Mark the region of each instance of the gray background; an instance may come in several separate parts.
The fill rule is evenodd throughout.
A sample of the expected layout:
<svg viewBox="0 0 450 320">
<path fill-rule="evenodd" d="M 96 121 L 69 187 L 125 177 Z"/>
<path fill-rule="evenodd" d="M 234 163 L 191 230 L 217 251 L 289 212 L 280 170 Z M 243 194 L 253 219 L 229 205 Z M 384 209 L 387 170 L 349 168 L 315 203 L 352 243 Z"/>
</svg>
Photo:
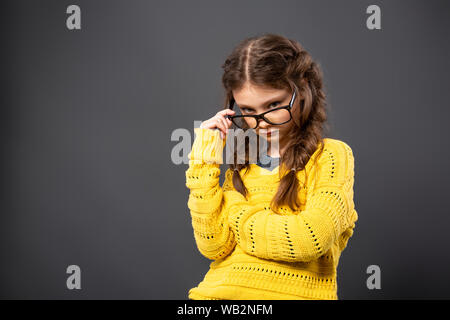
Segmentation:
<svg viewBox="0 0 450 320">
<path fill-rule="evenodd" d="M 196 247 L 187 204 L 188 190 L 185 185 L 186 164 L 176 165 L 171 161 L 171 150 L 178 142 L 170 140 L 173 130 L 184 127 L 193 133 L 193 120 L 206 120 L 222 108 L 221 64 L 234 46 L 246 37 L 267 32 L 279 33 L 300 42 L 322 66 L 330 112 L 330 137 L 342 140 L 351 145 L 355 158 L 355 204 L 359 217 L 354 234 L 340 260 L 338 279 L 340 299 L 449 298 L 450 264 L 448 245 L 450 238 L 448 126 L 449 115 L 448 60 L 449 1 L 74 1 L 2 1 L 2 87 L 1 102 L 2 172 L 0 238 L 0 299 L 187 299 L 187 291 L 201 281 L 211 261 L 201 256 Z M 369 31 L 365 25 L 366 9 L 371 3 L 381 6 L 382 30 Z M 82 30 L 70 31 L 66 28 L 66 7 L 75 3 L 81 7 Z M 81 290 L 67 290 L 66 285 L 66 267 L 72 264 L 81 266 Z M 381 290 L 367 290 L 367 267 L 373 263 L 381 267 Z"/>
</svg>

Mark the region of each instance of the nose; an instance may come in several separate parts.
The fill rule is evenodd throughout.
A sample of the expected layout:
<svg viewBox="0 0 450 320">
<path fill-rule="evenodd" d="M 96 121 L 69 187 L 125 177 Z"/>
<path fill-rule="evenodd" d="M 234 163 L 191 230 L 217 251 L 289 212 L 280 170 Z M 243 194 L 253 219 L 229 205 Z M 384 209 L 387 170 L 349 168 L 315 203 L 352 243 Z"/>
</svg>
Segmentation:
<svg viewBox="0 0 450 320">
<path fill-rule="evenodd" d="M 269 125 L 264 119 L 258 119 L 257 135 L 258 134 L 260 134 L 262 132 L 268 132 L 270 130 Z"/>
<path fill-rule="evenodd" d="M 266 128 L 270 125 L 268 123 L 263 120 L 265 119 L 258 119 L 258 127 L 262 129 L 268 129 Z"/>
<path fill-rule="evenodd" d="M 258 119 L 258 127 L 261 129 L 268 129 L 268 128 L 270 125 L 265 121 L 263 120 L 265 119 Z"/>
</svg>

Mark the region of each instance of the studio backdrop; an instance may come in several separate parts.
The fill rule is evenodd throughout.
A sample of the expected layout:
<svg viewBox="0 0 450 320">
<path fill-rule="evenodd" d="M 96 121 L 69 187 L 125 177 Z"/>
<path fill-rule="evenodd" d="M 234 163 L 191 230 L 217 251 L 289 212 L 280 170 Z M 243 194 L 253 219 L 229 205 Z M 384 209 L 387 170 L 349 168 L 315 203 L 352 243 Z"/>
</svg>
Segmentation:
<svg viewBox="0 0 450 320">
<path fill-rule="evenodd" d="M 330 1 L 135 1 L 2 1 L 2 75 L 1 114 L 2 160 L 0 216 L 0 299 L 188 299 L 187 292 L 202 280 L 211 262 L 200 253 L 195 242 L 188 202 L 189 190 L 186 186 L 187 150 L 179 147 L 194 142 L 194 127 L 225 107 L 221 65 L 234 47 L 245 38 L 269 33 L 278 34 L 301 43 L 323 70 L 329 130 L 326 136 L 343 141 L 351 147 L 355 161 L 354 202 L 358 217 L 353 235 L 341 256 L 337 278 L 339 299 L 416 299 L 449 298 L 450 236 L 450 210 L 448 204 L 450 118 L 448 80 L 449 1 Z M 221 167 L 221 185 L 228 165 Z M 190 133 L 181 139 L 177 132 Z"/>
</svg>

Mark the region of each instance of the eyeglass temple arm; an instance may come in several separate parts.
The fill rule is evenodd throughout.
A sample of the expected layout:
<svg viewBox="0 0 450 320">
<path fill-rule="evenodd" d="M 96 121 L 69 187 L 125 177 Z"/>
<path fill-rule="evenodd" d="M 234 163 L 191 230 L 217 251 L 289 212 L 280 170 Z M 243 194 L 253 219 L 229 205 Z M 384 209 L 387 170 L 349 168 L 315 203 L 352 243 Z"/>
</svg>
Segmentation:
<svg viewBox="0 0 450 320">
<path fill-rule="evenodd" d="M 294 92 L 290 102 L 289 105 L 292 106 L 294 99 L 295 101 L 296 95 L 296 89 L 294 89 Z"/>
<path fill-rule="evenodd" d="M 233 110 L 234 103 L 235 101 L 233 97 L 230 99 L 230 100 L 228 108 L 232 110 Z M 226 115 L 226 118 L 231 120 L 232 116 L 228 115 Z"/>
</svg>

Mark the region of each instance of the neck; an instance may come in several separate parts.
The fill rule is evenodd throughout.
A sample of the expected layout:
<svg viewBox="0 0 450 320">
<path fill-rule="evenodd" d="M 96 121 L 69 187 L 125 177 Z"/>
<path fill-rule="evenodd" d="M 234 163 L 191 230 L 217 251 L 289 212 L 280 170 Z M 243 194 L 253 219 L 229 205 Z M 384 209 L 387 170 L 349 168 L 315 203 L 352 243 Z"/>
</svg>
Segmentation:
<svg viewBox="0 0 450 320">
<path fill-rule="evenodd" d="M 267 150 L 267 154 L 271 157 L 281 157 L 284 153 L 286 144 L 281 141 L 280 139 L 279 144 L 279 150 L 276 150 L 276 148 L 272 148 L 275 150 L 272 150 L 270 141 L 268 141 L 267 145 L 268 149 Z"/>
</svg>

